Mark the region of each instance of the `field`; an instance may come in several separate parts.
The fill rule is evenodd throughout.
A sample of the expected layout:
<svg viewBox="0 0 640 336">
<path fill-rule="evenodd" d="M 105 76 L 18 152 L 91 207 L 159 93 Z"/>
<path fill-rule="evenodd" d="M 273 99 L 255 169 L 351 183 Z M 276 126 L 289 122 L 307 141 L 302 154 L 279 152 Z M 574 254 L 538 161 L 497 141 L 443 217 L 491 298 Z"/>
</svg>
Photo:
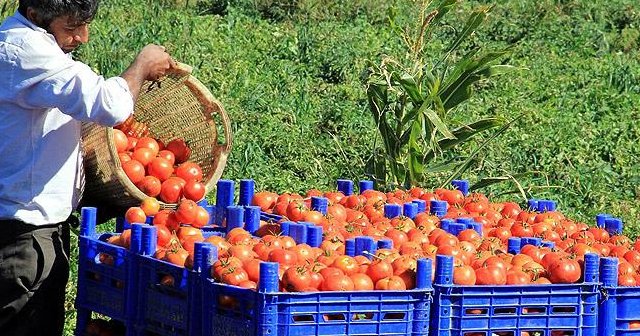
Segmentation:
<svg viewBox="0 0 640 336">
<path fill-rule="evenodd" d="M 233 122 L 234 146 L 223 177 L 228 179 L 255 178 L 258 189 L 301 192 L 311 188 L 333 189 L 337 178 L 363 179 L 366 175 L 365 164 L 379 137 L 368 109 L 363 75 L 368 61 L 378 64 L 384 55 L 403 57 L 404 49 L 400 38 L 389 26 L 386 13 L 394 8 L 400 21 L 412 26 L 419 15 L 417 4 L 409 0 L 233 0 L 181 1 L 157 0 L 102 1 L 100 13 L 91 26 L 91 41 L 75 55 L 107 77 L 123 71 L 141 47 L 148 43 L 164 44 L 177 60 L 194 66 L 194 73 L 224 105 Z M 524 200 L 516 185 L 529 197 L 557 200 L 560 209 L 572 217 L 591 223 L 596 213 L 605 212 L 624 218 L 628 235 L 636 237 L 640 229 L 640 148 L 637 144 L 640 134 L 640 6 L 635 0 L 560 0 L 522 1 L 497 1 L 488 19 L 472 40 L 491 48 L 514 44 L 514 51 L 505 62 L 518 67 L 518 71 L 479 84 L 472 99 L 458 108 L 448 123 L 453 126 L 481 117 L 496 116 L 510 119 L 522 113 L 527 114 L 485 149 L 463 177 L 475 182 L 483 178 L 516 176 L 517 184 L 512 181 L 480 189 L 498 199 Z M 473 7 L 495 3 L 490 1 L 466 1 L 446 21 L 458 26 Z M 73 280 L 69 286 L 68 334 L 72 333 L 75 317 L 71 301 L 76 289 Z M 448 37 L 446 32 L 426 48 L 436 51 Z M 470 153 L 483 139 L 477 139 L 458 154 Z M 427 187 L 436 187 L 442 181 L 436 175 Z M 7 16 L 13 10 L 10 4 L 1 14 Z"/>
</svg>

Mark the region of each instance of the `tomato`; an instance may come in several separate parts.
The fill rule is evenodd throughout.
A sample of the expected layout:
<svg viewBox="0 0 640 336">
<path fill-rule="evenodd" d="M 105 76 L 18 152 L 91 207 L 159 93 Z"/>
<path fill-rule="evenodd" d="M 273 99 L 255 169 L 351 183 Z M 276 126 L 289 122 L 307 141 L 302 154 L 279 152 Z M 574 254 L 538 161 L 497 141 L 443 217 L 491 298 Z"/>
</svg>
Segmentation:
<svg viewBox="0 0 640 336">
<path fill-rule="evenodd" d="M 347 215 L 347 213 L 345 207 L 339 204 L 332 204 L 334 205 L 329 205 L 327 209 L 327 217 L 330 218 L 335 218 L 338 222 L 342 222 L 346 221 Z"/>
<path fill-rule="evenodd" d="M 175 156 L 171 151 L 165 150 L 160 150 L 157 155 L 157 156 L 166 160 L 172 165 L 170 166 L 174 166 L 175 162 Z"/>
<path fill-rule="evenodd" d="M 191 223 L 191 226 L 198 228 L 201 228 L 209 224 L 210 218 L 209 212 L 204 208 L 200 206 L 199 205 L 196 209 L 196 215 L 194 219 Z"/>
<path fill-rule="evenodd" d="M 553 283 L 573 283 L 577 282 L 580 278 L 582 273 L 580 266 L 576 260 L 563 258 L 557 260 L 549 266 L 548 270 L 549 274 L 549 280 Z"/>
<path fill-rule="evenodd" d="M 237 286 L 241 283 L 249 280 L 247 272 L 241 267 L 229 267 L 222 272 L 221 277 L 221 281 L 227 284 Z"/>
<path fill-rule="evenodd" d="M 318 211 L 312 210 L 308 210 L 310 211 L 306 211 L 303 215 L 303 220 L 304 222 L 313 223 L 314 225 L 321 226 L 326 222 L 326 219 L 322 213 Z"/>
<path fill-rule="evenodd" d="M 176 216 L 179 221 L 184 224 L 190 224 L 195 218 L 197 214 L 197 208 L 198 206 L 193 200 L 183 199 L 179 204 L 176 210 Z"/>
<path fill-rule="evenodd" d="M 132 151 L 134 150 L 136 145 L 137 145 L 138 138 L 130 136 L 127 136 L 127 140 L 128 142 L 126 151 Z"/>
<path fill-rule="evenodd" d="M 189 180 L 185 185 L 183 189 L 183 196 L 187 199 L 192 200 L 198 202 L 204 198 L 206 192 L 204 184 L 195 180 Z"/>
<path fill-rule="evenodd" d="M 266 211 L 270 210 L 275 206 L 278 195 L 272 192 L 264 191 L 254 193 L 251 204 L 260 207 L 262 211 Z"/>
<path fill-rule="evenodd" d="M 637 284 L 634 276 L 630 274 L 625 274 L 627 275 L 620 275 L 618 278 L 618 286 L 625 286 L 629 287 L 632 286 L 636 286 Z"/>
<path fill-rule="evenodd" d="M 160 150 L 160 148 L 158 142 L 154 139 L 150 137 L 143 137 L 138 139 L 137 144 L 136 142 L 135 150 L 137 150 L 141 148 L 145 148 L 151 150 L 152 156 L 153 157 L 157 156 Z"/>
<path fill-rule="evenodd" d="M 128 146 L 128 140 L 126 135 L 122 131 L 117 129 L 113 129 L 113 137 L 114 143 L 116 150 L 118 153 L 122 153 L 126 151 Z"/>
<path fill-rule="evenodd" d="M 508 272 L 507 271 L 506 280 L 506 284 L 509 285 L 518 285 L 527 284 L 531 282 L 531 277 L 529 274 L 522 271 L 516 270 L 512 270 Z"/>
<path fill-rule="evenodd" d="M 143 164 L 146 167 L 155 157 L 155 156 L 152 150 L 148 148 L 138 148 L 133 151 L 132 156 L 131 154 L 132 159 L 136 160 Z"/>
<path fill-rule="evenodd" d="M 157 199 L 156 199 L 152 197 L 146 197 L 141 203 L 140 207 L 143 211 L 146 216 L 154 216 L 159 212 L 160 208 L 160 204 Z"/>
<path fill-rule="evenodd" d="M 308 210 L 306 206 L 303 202 L 295 200 L 287 204 L 286 215 L 290 220 L 295 221 L 300 221 L 304 220 L 304 218 L 305 214 Z"/>
<path fill-rule="evenodd" d="M 174 139 L 165 145 L 165 149 L 170 151 L 174 154 L 175 158 L 175 163 L 179 164 L 184 162 L 188 160 L 191 154 L 191 151 L 188 145 L 184 139 Z"/>
<path fill-rule="evenodd" d="M 144 194 L 151 197 L 155 197 L 159 195 L 161 190 L 161 183 L 159 179 L 154 176 L 148 175 L 135 185 L 144 193 Z"/>
<path fill-rule="evenodd" d="M 178 202 L 182 196 L 183 188 L 180 181 L 176 179 L 171 178 L 162 182 L 159 197 L 161 200 L 167 203 L 178 203 Z"/>
<path fill-rule="evenodd" d="M 474 269 L 470 266 L 466 265 L 462 265 L 454 268 L 453 277 L 453 283 L 459 285 L 475 285 L 476 281 L 476 275 Z"/>
<path fill-rule="evenodd" d="M 258 282 L 260 277 L 260 266 L 261 260 L 257 259 L 250 259 L 244 262 L 243 263 L 243 267 L 247 273 L 250 281 Z"/>
<path fill-rule="evenodd" d="M 376 284 L 380 279 L 392 276 L 394 272 L 392 265 L 386 261 L 377 259 L 371 263 L 367 269 L 366 273 L 371 279 Z"/>
<path fill-rule="evenodd" d="M 131 207 L 126 211 L 125 215 L 125 219 L 131 224 L 136 223 L 145 223 L 146 221 L 146 217 L 145 213 L 143 209 L 139 207 Z"/>
<path fill-rule="evenodd" d="M 344 275 L 350 275 L 356 273 L 359 269 L 359 265 L 357 261 L 352 257 L 346 255 L 343 255 L 336 257 L 331 266 L 335 267 L 343 271 Z"/>
<path fill-rule="evenodd" d="M 129 154 L 125 153 L 118 153 L 118 157 L 120 161 L 121 164 L 127 162 L 131 160 L 131 158 Z"/>
<path fill-rule="evenodd" d="M 292 251 L 281 249 L 275 249 L 270 252 L 268 257 L 268 261 L 277 262 L 280 264 L 280 269 L 285 269 L 298 262 L 296 253 Z"/>
<path fill-rule="evenodd" d="M 401 277 L 397 276 L 389 276 L 391 277 L 386 277 L 381 279 L 376 282 L 375 283 L 375 289 L 378 290 L 396 290 L 398 291 L 407 289 L 405 283 Z"/>
<path fill-rule="evenodd" d="M 186 226 L 182 226 L 177 229 L 176 234 L 177 238 L 181 241 L 183 241 L 189 238 L 195 238 L 200 240 L 204 240 L 204 238 L 201 230 L 191 227 Z"/>
<path fill-rule="evenodd" d="M 174 169 L 171 163 L 167 160 L 161 157 L 156 157 L 151 161 L 147 167 L 148 174 L 156 177 L 162 182 L 168 179 L 173 173 Z"/>
<path fill-rule="evenodd" d="M 218 280 L 222 280 L 222 275 L 227 269 L 232 268 L 243 268 L 243 262 L 236 257 L 224 257 L 215 261 L 211 268 L 211 275 L 214 279 Z"/>
<path fill-rule="evenodd" d="M 167 247 L 170 243 L 172 240 L 172 235 L 168 228 L 166 226 L 162 225 L 153 225 L 156 227 L 157 235 L 157 246 L 160 247 Z"/>
<path fill-rule="evenodd" d="M 320 286 L 320 290 L 327 291 L 353 291 L 355 287 L 353 280 L 349 276 L 345 275 L 337 274 L 331 274 L 327 277 L 323 276 L 324 280 Z"/>
<path fill-rule="evenodd" d="M 189 254 L 186 249 L 181 248 L 177 248 L 179 249 L 172 250 L 168 250 L 165 255 L 164 260 L 170 263 L 180 266 L 184 267 L 185 263 L 186 260 L 189 255 Z"/>
<path fill-rule="evenodd" d="M 640 321 L 632 321 L 630 322 L 629 323 L 629 329 L 640 329 Z"/>
<path fill-rule="evenodd" d="M 203 173 L 201 167 L 195 162 L 188 161 L 179 165 L 175 170 L 176 176 L 183 178 L 187 182 L 192 180 L 199 181 L 203 180 Z"/>
<path fill-rule="evenodd" d="M 295 266 L 289 268 L 284 272 L 283 276 L 282 281 L 287 291 L 292 292 L 301 291 L 308 287 L 311 279 L 309 270 L 302 266 Z"/>
<path fill-rule="evenodd" d="M 500 267 L 492 266 L 487 267 L 481 267 L 475 270 L 476 278 L 476 285 L 502 285 L 506 284 L 506 271 Z"/>
<path fill-rule="evenodd" d="M 127 176 L 131 181 L 132 183 L 136 184 L 140 182 L 144 179 L 145 173 L 145 169 L 143 164 L 136 160 L 132 159 L 132 160 L 122 163 L 122 168 Z"/>
<path fill-rule="evenodd" d="M 152 223 L 154 225 L 162 225 L 167 226 L 167 219 L 172 210 L 166 209 L 162 209 L 155 215 L 154 215 Z"/>
<path fill-rule="evenodd" d="M 362 290 L 363 291 L 367 291 L 374 290 L 374 284 L 370 277 L 365 274 L 360 273 L 356 273 L 349 276 L 353 282 L 354 286 L 354 290 L 358 291 Z"/>
</svg>

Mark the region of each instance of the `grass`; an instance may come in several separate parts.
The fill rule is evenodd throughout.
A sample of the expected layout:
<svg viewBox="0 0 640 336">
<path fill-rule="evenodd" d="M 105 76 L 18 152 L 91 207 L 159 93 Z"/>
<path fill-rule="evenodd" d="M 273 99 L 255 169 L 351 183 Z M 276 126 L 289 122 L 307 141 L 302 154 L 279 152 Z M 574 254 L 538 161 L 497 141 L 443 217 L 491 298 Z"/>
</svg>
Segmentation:
<svg viewBox="0 0 640 336">
<path fill-rule="evenodd" d="M 337 178 L 363 179 L 366 175 L 363 164 L 371 153 L 377 135 L 367 109 L 362 76 L 367 59 L 378 63 L 383 55 L 402 56 L 402 42 L 386 23 L 386 13 L 393 8 L 407 25 L 415 21 L 414 1 L 338 0 L 235 0 L 181 1 L 124 0 L 103 2 L 98 18 L 92 24 L 92 40 L 75 55 L 106 76 L 116 75 L 125 69 L 137 51 L 147 43 L 164 43 L 175 58 L 194 67 L 194 75 L 206 84 L 228 111 L 233 122 L 234 146 L 223 177 L 230 179 L 255 178 L 258 189 L 301 192 L 311 188 L 332 189 Z M 640 135 L 640 26 L 640 6 L 635 0 L 537 0 L 475 1 L 464 1 L 463 10 L 482 4 L 496 5 L 485 27 L 475 37 L 475 42 L 498 46 L 515 43 L 515 50 L 508 63 L 522 67 L 516 74 L 476 86 L 476 97 L 457 111 L 453 123 L 495 115 L 510 118 L 526 111 L 527 115 L 488 149 L 464 177 L 474 182 L 484 177 L 529 174 L 517 180 L 530 197 L 558 200 L 560 209 L 572 217 L 592 224 L 596 213 L 605 212 L 624 218 L 627 233 L 635 237 L 640 229 L 640 147 L 636 145 Z M 505 183 L 480 190 L 497 199 L 518 199 L 515 183 Z M 69 317 L 66 332 L 71 335 L 75 317 L 72 304 L 76 283 L 69 283 Z M 465 13 L 457 13 L 449 19 L 453 26 Z M 1 12 L 4 17 L 12 11 L 10 5 Z M 438 48 L 443 45 L 437 41 L 427 48 Z M 429 186 L 437 186 L 437 175 Z"/>
</svg>

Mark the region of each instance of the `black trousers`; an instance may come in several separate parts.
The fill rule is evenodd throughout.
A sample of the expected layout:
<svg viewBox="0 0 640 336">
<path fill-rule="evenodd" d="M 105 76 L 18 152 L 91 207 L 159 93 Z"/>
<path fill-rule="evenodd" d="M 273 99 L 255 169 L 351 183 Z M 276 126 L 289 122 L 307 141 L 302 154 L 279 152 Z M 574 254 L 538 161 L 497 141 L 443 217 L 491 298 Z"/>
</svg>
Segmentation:
<svg viewBox="0 0 640 336">
<path fill-rule="evenodd" d="M 0 336 L 62 336 L 65 319 L 65 293 L 69 275 L 70 231 L 69 221 L 52 225 L 38 226 L 31 225 L 18 221 L 0 220 Z"/>
</svg>

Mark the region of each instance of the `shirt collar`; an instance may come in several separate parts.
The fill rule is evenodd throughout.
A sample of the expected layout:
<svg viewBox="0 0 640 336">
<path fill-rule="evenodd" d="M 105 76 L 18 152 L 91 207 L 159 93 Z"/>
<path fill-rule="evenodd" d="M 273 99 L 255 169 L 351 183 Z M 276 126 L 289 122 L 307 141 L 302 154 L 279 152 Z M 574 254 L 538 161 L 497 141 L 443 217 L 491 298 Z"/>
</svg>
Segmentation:
<svg viewBox="0 0 640 336">
<path fill-rule="evenodd" d="M 45 33 L 50 35 L 46 30 L 40 27 L 39 27 L 25 17 L 20 13 L 17 10 L 14 15 L 14 18 L 21 23 L 26 26 L 34 30 Z"/>
<path fill-rule="evenodd" d="M 16 11 L 13 16 L 18 22 L 29 28 L 42 33 L 49 37 L 52 41 L 52 42 L 57 43 L 54 36 L 48 32 L 44 29 L 36 25 L 17 11 Z"/>
</svg>

